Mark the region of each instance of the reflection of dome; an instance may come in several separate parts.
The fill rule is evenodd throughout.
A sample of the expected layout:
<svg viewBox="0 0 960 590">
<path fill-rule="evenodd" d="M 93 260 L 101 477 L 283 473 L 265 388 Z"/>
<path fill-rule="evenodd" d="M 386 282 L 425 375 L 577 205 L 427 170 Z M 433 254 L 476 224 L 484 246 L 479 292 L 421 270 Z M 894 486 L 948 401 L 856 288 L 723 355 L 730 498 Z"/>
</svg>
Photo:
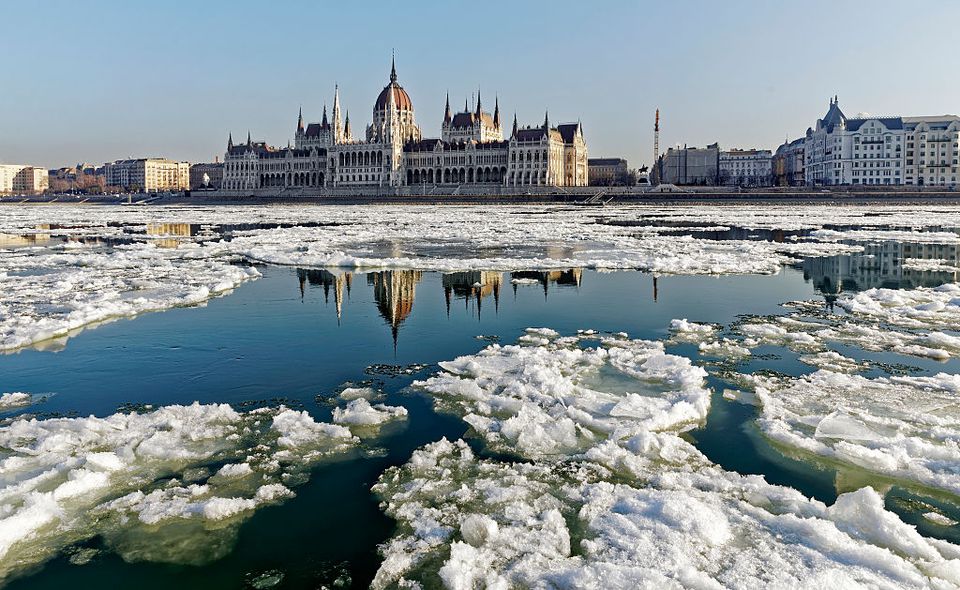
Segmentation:
<svg viewBox="0 0 960 590">
<path fill-rule="evenodd" d="M 384 110 L 388 107 L 390 90 L 392 86 L 394 92 L 394 100 L 399 110 L 405 110 L 412 111 L 413 109 L 411 100 L 408 94 L 400 85 L 395 82 L 390 82 L 381 92 L 376 101 L 374 108 L 375 112 Z"/>
</svg>

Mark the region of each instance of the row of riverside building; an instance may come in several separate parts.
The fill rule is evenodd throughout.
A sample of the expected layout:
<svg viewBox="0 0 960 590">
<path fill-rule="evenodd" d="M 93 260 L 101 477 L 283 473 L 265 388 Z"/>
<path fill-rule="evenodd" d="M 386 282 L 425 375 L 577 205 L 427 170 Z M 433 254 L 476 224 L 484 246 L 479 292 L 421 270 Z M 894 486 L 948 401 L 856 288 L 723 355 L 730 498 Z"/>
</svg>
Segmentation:
<svg viewBox="0 0 960 590">
<path fill-rule="evenodd" d="M 154 193 L 159 192 L 178 192 L 188 190 L 216 189 L 219 185 L 223 167 L 222 163 L 197 164 L 160 158 L 140 158 L 113 161 L 99 166 L 84 164 L 50 170 L 39 166 L 6 164 L 0 164 L 0 195 L 39 195 L 48 191 L 59 192 L 75 191 L 80 192 L 101 192 L 108 190 Z"/>
<path fill-rule="evenodd" d="M 767 150 L 723 150 L 715 143 L 704 148 L 684 147 L 671 148 L 659 158 L 654 170 L 660 182 L 681 185 L 784 186 L 834 186 L 849 185 L 888 186 L 929 186 L 955 189 L 960 181 L 960 148 L 960 117 L 953 115 L 914 117 L 890 116 L 877 117 L 866 115 L 848 119 L 841 110 L 837 97 L 832 97 L 825 115 L 801 137 L 784 143 L 774 152 Z"/>
<path fill-rule="evenodd" d="M 580 122 L 552 125 L 547 114 L 541 125 L 520 127 L 515 115 L 509 137 L 505 138 L 498 99 L 491 114 L 483 109 L 479 92 L 474 106 L 465 103 L 463 111 L 453 113 L 447 96 L 440 138 L 424 138 L 416 122 L 413 104 L 409 94 L 398 82 L 396 67 L 392 64 L 388 83 L 374 102 L 372 121 L 361 138 L 355 137 L 348 112 L 342 114 L 338 87 L 334 91 L 331 118 L 324 107 L 321 122 L 305 124 L 301 112 L 298 116 L 293 145 L 286 148 L 276 148 L 252 139 L 248 132 L 246 143 L 235 143 L 230 133 L 224 160 L 222 188 L 226 191 L 251 193 L 292 191 L 311 192 L 327 188 L 368 189 L 416 187 L 422 190 L 441 185 L 453 186 L 464 185 L 484 187 L 586 186 L 588 182 L 587 148 Z"/>
</svg>

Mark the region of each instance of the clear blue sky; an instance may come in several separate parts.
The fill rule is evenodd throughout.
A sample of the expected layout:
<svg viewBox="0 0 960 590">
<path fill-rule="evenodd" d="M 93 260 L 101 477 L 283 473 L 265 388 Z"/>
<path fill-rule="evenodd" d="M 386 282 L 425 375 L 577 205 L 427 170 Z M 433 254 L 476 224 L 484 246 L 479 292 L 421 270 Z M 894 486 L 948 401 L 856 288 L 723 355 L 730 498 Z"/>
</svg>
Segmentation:
<svg viewBox="0 0 960 590">
<path fill-rule="evenodd" d="M 621 1 L 560 0 L 359 2 L 146 1 L 7 2 L 0 45 L 0 162 L 31 163 L 51 167 L 129 157 L 160 156 L 206 162 L 223 153 L 228 131 L 284 146 L 292 136 L 300 104 L 308 121 L 318 120 L 338 81 L 357 135 L 370 120 L 373 102 L 387 79 L 391 49 L 395 47 L 400 83 L 409 91 L 425 136 L 438 136 L 446 90 L 457 107 L 480 86 L 485 107 L 498 95 L 507 126 L 516 111 L 522 124 L 541 123 L 547 107 L 552 122 L 582 120 L 591 156 L 625 156 L 634 167 L 651 159 L 653 112 L 659 105 L 662 118 L 661 146 L 720 142 L 722 146 L 775 148 L 787 136 L 798 137 L 827 110 L 828 97 L 838 94 L 845 113 L 924 115 L 960 112 L 955 23 L 960 21 L 960 3 L 954 0 L 882 1 L 806 0 L 799 2 L 729 0 Z"/>
</svg>

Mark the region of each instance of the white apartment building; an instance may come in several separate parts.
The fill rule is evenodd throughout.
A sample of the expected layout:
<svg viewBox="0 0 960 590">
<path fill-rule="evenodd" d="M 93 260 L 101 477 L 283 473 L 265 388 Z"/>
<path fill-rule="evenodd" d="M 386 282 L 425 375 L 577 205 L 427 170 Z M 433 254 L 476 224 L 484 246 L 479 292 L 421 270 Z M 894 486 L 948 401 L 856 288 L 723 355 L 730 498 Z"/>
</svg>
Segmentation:
<svg viewBox="0 0 960 590">
<path fill-rule="evenodd" d="M 773 177 L 772 162 L 773 156 L 771 150 L 746 149 L 733 149 L 726 151 L 721 151 L 719 155 L 719 176 L 720 184 L 731 186 L 771 186 Z"/>
<path fill-rule="evenodd" d="M 958 140 L 960 136 L 960 117 L 953 115 L 926 117 L 870 117 L 848 118 L 842 113 L 835 96 L 824 119 L 818 120 L 816 126 L 807 131 L 805 142 L 805 179 L 807 185 L 904 185 L 956 187 L 960 178 L 958 171 Z"/>
<path fill-rule="evenodd" d="M 35 166 L 14 164 L 15 165 L 6 165 L 0 164 L 0 195 L 30 195 L 41 194 L 49 188 L 49 174 L 47 169 Z"/>
<path fill-rule="evenodd" d="M 166 191 L 179 191 L 189 189 L 190 173 L 190 163 L 174 161 L 163 158 L 144 158 L 142 159 L 119 160 L 104 165 L 105 182 L 107 186 L 115 186 L 130 190 L 147 192 Z"/>
</svg>

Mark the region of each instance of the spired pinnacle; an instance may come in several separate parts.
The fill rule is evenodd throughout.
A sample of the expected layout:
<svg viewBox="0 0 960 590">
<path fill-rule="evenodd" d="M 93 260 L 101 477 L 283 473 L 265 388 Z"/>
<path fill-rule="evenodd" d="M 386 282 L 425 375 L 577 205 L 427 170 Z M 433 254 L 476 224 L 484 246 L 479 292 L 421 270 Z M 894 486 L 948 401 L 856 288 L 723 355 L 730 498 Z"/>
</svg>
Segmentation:
<svg viewBox="0 0 960 590">
<path fill-rule="evenodd" d="M 543 125 L 544 129 L 548 131 L 550 128 L 548 111 L 549 110 L 545 111 L 545 118 L 544 123 Z"/>
<path fill-rule="evenodd" d="M 476 104 L 476 114 L 477 118 L 480 118 L 482 112 L 481 107 L 481 103 L 480 90 L 478 86 L 478 90 Z"/>
<path fill-rule="evenodd" d="M 228 138 L 228 148 L 232 148 L 233 147 L 232 132 L 230 132 Z"/>
<path fill-rule="evenodd" d="M 518 131 L 518 125 L 517 116 L 515 112 L 514 116 L 513 125 L 512 136 L 510 137 L 516 136 Z"/>
<path fill-rule="evenodd" d="M 494 122 L 494 126 L 499 129 L 501 125 L 500 120 L 500 113 L 499 109 L 498 96 L 496 96 L 495 99 Z"/>
<path fill-rule="evenodd" d="M 249 129 L 248 131 L 247 146 L 248 146 L 252 145 L 251 136 Z"/>
<path fill-rule="evenodd" d="M 446 100 L 444 118 L 444 122 L 450 122 L 452 118 L 451 107 L 450 109 L 449 91 L 446 94 Z"/>
<path fill-rule="evenodd" d="M 390 83 L 396 83 L 397 79 L 397 75 L 395 65 L 395 54 L 392 50 L 391 66 Z"/>
</svg>

